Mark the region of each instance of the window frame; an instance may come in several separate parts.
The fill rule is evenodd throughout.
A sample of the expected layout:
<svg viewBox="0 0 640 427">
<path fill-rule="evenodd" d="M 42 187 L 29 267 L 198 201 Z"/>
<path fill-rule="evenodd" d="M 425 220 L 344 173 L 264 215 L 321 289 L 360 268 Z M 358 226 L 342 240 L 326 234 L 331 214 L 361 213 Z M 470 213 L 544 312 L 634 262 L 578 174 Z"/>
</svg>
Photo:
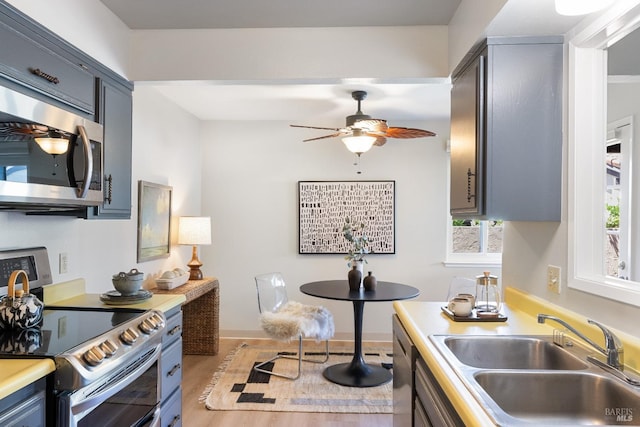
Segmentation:
<svg viewBox="0 0 640 427">
<path fill-rule="evenodd" d="M 478 220 L 481 224 L 481 238 L 480 243 L 481 251 L 477 253 L 453 253 L 453 219 L 449 214 L 447 226 L 447 254 L 446 259 L 443 264 L 448 267 L 500 267 L 502 264 L 502 253 L 491 253 L 487 252 L 488 228 L 488 224 L 489 220 Z"/>
<path fill-rule="evenodd" d="M 605 49 L 640 25 L 640 2 L 634 5 L 617 3 L 578 31 L 570 35 L 568 46 L 568 83 L 567 124 L 568 152 L 568 287 L 617 301 L 640 307 L 640 283 L 607 276 L 603 267 L 604 251 L 604 235 L 602 231 L 606 218 L 602 207 L 605 181 L 603 177 L 604 152 L 602 145 L 607 135 L 607 65 Z M 593 171 L 603 171 L 596 175 Z"/>
</svg>

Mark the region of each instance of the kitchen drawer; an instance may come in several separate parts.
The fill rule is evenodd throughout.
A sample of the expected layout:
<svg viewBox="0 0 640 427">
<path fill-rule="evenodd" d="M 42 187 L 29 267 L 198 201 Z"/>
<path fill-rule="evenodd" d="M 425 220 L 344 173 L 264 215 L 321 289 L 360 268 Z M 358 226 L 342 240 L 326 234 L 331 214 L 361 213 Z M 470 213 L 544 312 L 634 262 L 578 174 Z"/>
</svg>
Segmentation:
<svg viewBox="0 0 640 427">
<path fill-rule="evenodd" d="M 176 314 L 167 313 L 168 316 L 164 335 L 162 339 L 162 344 L 163 348 L 167 348 L 169 346 L 182 336 L 182 326 L 183 318 L 181 310 L 179 306 Z"/>
<path fill-rule="evenodd" d="M 392 316 L 392 324 L 394 340 L 394 345 L 398 345 L 401 352 L 398 356 L 405 358 L 411 369 L 413 371 L 415 364 L 415 348 L 408 334 L 404 328 L 396 315 Z"/>
<path fill-rule="evenodd" d="M 45 427 L 45 391 L 43 390 L 14 406 L 10 409 L 0 414 L 0 426 L 7 427 Z"/>
<path fill-rule="evenodd" d="M 167 401 L 162 403 L 161 412 L 161 427 L 178 427 L 182 426 L 182 391 L 180 387 L 169 397 Z"/>
<path fill-rule="evenodd" d="M 464 427 L 464 424 L 457 414 L 447 397 L 435 378 L 431 373 L 423 359 L 418 357 L 416 361 L 415 376 L 415 381 L 416 401 L 414 410 L 424 409 L 424 414 L 432 426 L 437 427 Z"/>
<path fill-rule="evenodd" d="M 433 427 L 429 420 L 425 410 L 422 405 L 420 401 L 418 400 L 415 405 L 414 416 L 413 414 L 414 427 Z"/>
<path fill-rule="evenodd" d="M 176 388 L 180 387 L 182 376 L 182 340 L 180 339 L 165 349 L 163 349 L 161 357 L 161 402 L 165 402 Z"/>
<path fill-rule="evenodd" d="M 4 22 L 0 22 L 0 59 L 0 75 L 22 85 L 27 89 L 46 94 L 63 103 L 90 114 L 95 114 L 96 81 L 94 75 L 87 70 L 85 65 L 77 63 L 60 55 L 26 36 L 16 28 L 12 28 Z"/>
</svg>

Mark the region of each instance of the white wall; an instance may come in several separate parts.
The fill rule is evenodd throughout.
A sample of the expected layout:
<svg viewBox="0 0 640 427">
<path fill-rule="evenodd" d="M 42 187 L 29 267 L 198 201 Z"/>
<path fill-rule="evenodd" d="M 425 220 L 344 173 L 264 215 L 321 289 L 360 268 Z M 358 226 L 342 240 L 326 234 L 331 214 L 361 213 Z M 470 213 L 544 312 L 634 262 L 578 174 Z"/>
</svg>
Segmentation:
<svg viewBox="0 0 640 427">
<path fill-rule="evenodd" d="M 132 33 L 131 61 L 132 65 L 130 79 L 155 81 L 174 80 L 274 80 L 365 78 L 440 78 L 448 76 L 447 45 L 448 32 L 446 26 L 418 26 L 412 27 L 306 28 L 229 29 L 209 30 L 137 30 Z"/>
<path fill-rule="evenodd" d="M 508 0 L 462 0 L 457 10 L 448 27 L 448 35 L 449 45 L 448 49 L 449 65 L 449 75 L 463 58 L 473 45 L 480 39 L 485 32 L 488 25 L 505 4 Z"/>
<path fill-rule="evenodd" d="M 419 300 L 445 300 L 452 276 L 457 274 L 472 277 L 480 273 L 481 269 L 447 269 L 442 264 L 446 249 L 447 191 L 447 172 L 448 156 L 445 150 L 445 142 L 448 136 L 448 123 L 418 122 L 393 123 L 399 126 L 426 128 L 437 132 L 439 137 L 413 140 L 393 140 L 362 155 L 361 164 L 362 175 L 357 175 L 353 163 L 354 157 L 338 139 L 303 143 L 299 130 L 291 129 L 286 122 L 209 122 L 203 125 L 202 211 L 213 217 L 213 245 L 203 248 L 201 257 L 205 274 L 214 274 L 221 280 L 221 335 L 247 335 L 258 328 L 254 275 L 279 270 L 288 282 L 290 298 L 310 303 L 327 305 L 335 315 L 337 333 L 348 334 L 353 332 L 353 310 L 350 303 L 318 299 L 300 294 L 298 287 L 305 282 L 332 279 L 346 279 L 348 267 L 341 255 L 298 255 L 297 181 L 302 180 L 396 180 L 396 255 L 371 255 L 365 269 L 371 271 L 380 280 L 410 284 L 419 288 L 421 293 Z M 390 334 L 392 303 L 370 303 L 365 306 L 364 334 Z"/>
</svg>

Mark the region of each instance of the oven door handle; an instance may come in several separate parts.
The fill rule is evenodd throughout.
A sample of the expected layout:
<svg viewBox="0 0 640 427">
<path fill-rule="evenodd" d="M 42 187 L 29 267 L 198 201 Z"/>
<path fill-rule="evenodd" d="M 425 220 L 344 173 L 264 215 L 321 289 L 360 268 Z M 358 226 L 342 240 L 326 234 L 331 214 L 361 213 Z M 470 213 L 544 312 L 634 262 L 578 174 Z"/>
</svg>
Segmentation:
<svg viewBox="0 0 640 427">
<path fill-rule="evenodd" d="M 79 124 L 78 129 L 84 148 L 84 159 L 85 165 L 84 178 L 82 186 L 76 189 L 78 198 L 85 198 L 89 189 L 93 172 L 93 161 L 90 138 L 87 135 L 85 127 Z"/>
<path fill-rule="evenodd" d="M 85 392 L 81 389 L 72 394 L 70 408 L 75 417 L 78 414 L 83 414 L 97 406 L 132 383 L 135 380 L 158 360 L 161 352 L 161 342 L 151 351 L 146 354 L 146 356 L 136 361 L 135 367 L 128 366 L 120 370 L 121 378 L 96 392 L 92 391 Z M 73 400 L 78 396 L 87 396 L 84 398 L 79 398 L 77 402 Z"/>
</svg>

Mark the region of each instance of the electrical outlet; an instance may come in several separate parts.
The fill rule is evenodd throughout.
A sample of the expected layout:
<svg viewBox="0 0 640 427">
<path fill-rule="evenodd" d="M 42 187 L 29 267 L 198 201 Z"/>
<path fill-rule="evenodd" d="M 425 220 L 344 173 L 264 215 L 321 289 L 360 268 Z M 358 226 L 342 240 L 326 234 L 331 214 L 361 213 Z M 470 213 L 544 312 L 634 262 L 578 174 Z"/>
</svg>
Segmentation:
<svg viewBox="0 0 640 427">
<path fill-rule="evenodd" d="M 68 272 L 68 254 L 66 253 L 60 253 L 59 256 L 59 274 L 64 274 Z"/>
<path fill-rule="evenodd" d="M 560 281 L 561 270 L 559 266 L 548 265 L 547 272 L 547 289 L 551 292 L 558 294 L 560 294 L 561 279 Z"/>
<path fill-rule="evenodd" d="M 58 338 L 61 338 L 65 336 L 67 332 L 67 317 L 65 316 L 58 319 Z"/>
</svg>

